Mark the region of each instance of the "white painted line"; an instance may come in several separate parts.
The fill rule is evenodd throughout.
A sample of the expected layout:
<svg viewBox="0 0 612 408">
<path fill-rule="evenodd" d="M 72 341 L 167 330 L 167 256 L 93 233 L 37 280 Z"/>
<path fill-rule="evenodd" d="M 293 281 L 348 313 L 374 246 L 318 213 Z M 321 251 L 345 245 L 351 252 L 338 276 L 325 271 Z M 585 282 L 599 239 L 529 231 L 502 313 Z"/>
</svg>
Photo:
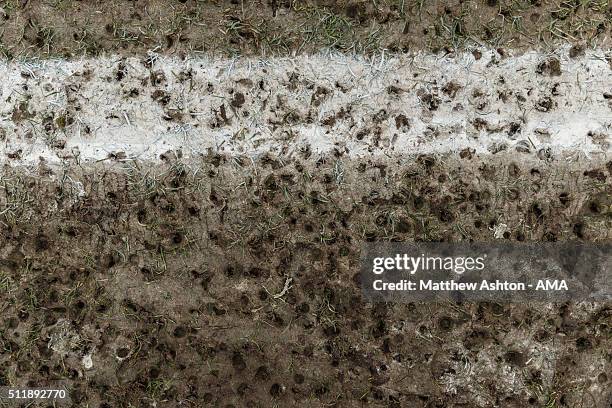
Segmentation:
<svg viewBox="0 0 612 408">
<path fill-rule="evenodd" d="M 579 59 L 569 59 L 565 50 L 559 50 L 560 72 L 548 62 L 552 56 L 533 51 L 519 56 L 502 57 L 494 51 L 486 51 L 478 61 L 470 53 L 447 57 L 425 54 L 382 57 L 373 64 L 364 58 L 335 55 L 318 55 L 293 58 L 216 60 L 198 59 L 179 60 L 159 56 L 152 68 L 135 58 L 108 57 L 75 61 L 54 60 L 0 63 L 2 103 L 0 107 L 1 139 L 0 160 L 14 164 L 36 164 L 41 157 L 51 164 L 78 157 L 83 163 L 116 157 L 154 160 L 166 151 L 180 149 L 187 158 L 213 151 L 256 156 L 269 152 L 282 155 L 324 154 L 336 149 L 349 156 L 392 155 L 453 152 L 469 149 L 481 154 L 493 154 L 502 149 L 547 157 L 582 155 L 593 158 L 608 157 L 612 130 L 612 69 L 603 50 L 591 51 Z"/>
</svg>

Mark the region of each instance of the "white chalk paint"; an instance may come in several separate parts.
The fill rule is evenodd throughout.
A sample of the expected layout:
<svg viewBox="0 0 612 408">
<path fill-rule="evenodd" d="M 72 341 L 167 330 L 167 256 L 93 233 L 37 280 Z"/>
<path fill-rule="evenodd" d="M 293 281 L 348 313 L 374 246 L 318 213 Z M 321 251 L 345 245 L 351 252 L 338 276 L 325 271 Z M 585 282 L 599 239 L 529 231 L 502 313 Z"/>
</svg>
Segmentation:
<svg viewBox="0 0 612 408">
<path fill-rule="evenodd" d="M 455 152 L 469 147 L 479 154 L 490 154 L 503 146 L 536 154 L 568 157 L 577 154 L 600 159 L 609 155 L 612 124 L 612 101 L 603 96 L 612 92 L 612 70 L 603 50 L 590 51 L 579 59 L 568 59 L 567 50 L 558 50 L 562 73 L 559 77 L 536 73 L 538 64 L 550 57 L 534 51 L 517 56 L 502 57 L 494 51 L 486 51 L 478 61 L 469 53 L 446 57 L 427 54 L 369 59 L 336 55 L 303 56 L 295 58 L 218 60 L 157 58 L 150 68 L 141 59 L 113 57 L 72 61 L 54 60 L 0 63 L 1 87 L 0 123 L 1 131 L 0 160 L 14 164 L 36 164 L 42 158 L 51 164 L 73 159 L 85 162 L 105 160 L 113 153 L 117 158 L 156 160 L 162 152 L 180 149 L 185 157 L 196 157 L 209 151 L 256 156 L 268 152 L 293 156 L 309 150 L 316 155 L 339 149 L 352 156 Z M 241 108 L 232 108 L 233 90 L 244 94 L 245 101 Z M 443 89 L 452 81 L 460 86 L 454 97 Z M 157 87 L 149 84 L 158 71 L 166 78 Z M 396 117 L 405 115 L 407 126 L 396 126 Z M 122 81 L 116 79 L 121 62 L 125 67 Z M 555 105 L 547 112 L 543 111 L 548 99 Z M 227 122 L 221 119 L 221 104 L 225 107 Z M 327 89 L 326 96 L 316 92 L 319 87 Z M 63 125 L 61 117 L 73 118 Z M 165 106 L 159 101 L 168 98 Z"/>
</svg>

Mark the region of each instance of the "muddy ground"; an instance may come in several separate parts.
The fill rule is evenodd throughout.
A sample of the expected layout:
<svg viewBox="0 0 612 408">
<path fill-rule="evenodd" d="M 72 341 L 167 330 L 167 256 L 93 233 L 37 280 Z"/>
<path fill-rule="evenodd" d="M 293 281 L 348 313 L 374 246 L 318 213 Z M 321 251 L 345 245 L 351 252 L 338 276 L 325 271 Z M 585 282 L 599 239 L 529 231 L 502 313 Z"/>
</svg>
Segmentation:
<svg viewBox="0 0 612 408">
<path fill-rule="evenodd" d="M 0 2 L 1 101 L 0 124 L 0 386 L 68 387 L 74 408 L 157 407 L 445 407 L 612 407 L 612 306 L 608 303 L 519 304 L 477 303 L 367 303 L 362 296 L 358 276 L 361 244 L 370 241 L 415 241 L 610 242 L 612 235 L 612 164 L 610 153 L 612 100 L 611 5 L 607 0 L 557 1 L 535 0 L 395 1 L 121 1 L 9 0 Z"/>
<path fill-rule="evenodd" d="M 610 403 L 611 308 L 604 304 L 367 304 L 361 296 L 357 278 L 360 242 L 373 240 L 488 241 L 496 239 L 525 242 L 567 240 L 599 241 L 610 240 L 612 164 L 518 161 L 510 154 L 492 157 L 425 156 L 356 163 L 332 155 L 318 160 L 283 160 L 268 155 L 253 163 L 247 158 L 210 155 L 197 162 L 182 163 L 177 152 L 167 152 L 163 164 L 151 168 L 132 162 L 53 170 L 41 165 L 36 176 L 8 167 L 3 171 L 0 306 L 4 318 L 0 330 L 0 381 L 4 384 L 67 384 L 78 407 L 212 406 L 227 407 L 379 406 L 384 407 L 608 407 Z"/>
<path fill-rule="evenodd" d="M 611 39 L 612 5 L 607 0 L 474 0 L 430 1 L 417 0 L 343 1 L 315 0 L 302 1 L 284 0 L 249 1 L 152 0 L 137 1 L 4 0 L 0 4 L 0 52 L 7 58 L 95 55 L 106 53 L 143 54 L 150 50 L 179 55 L 196 53 L 232 55 L 242 54 L 271 55 L 319 52 L 323 47 L 355 53 L 404 52 L 420 49 L 449 52 L 472 46 L 519 49 L 549 47 L 560 42 L 609 48 Z"/>
</svg>

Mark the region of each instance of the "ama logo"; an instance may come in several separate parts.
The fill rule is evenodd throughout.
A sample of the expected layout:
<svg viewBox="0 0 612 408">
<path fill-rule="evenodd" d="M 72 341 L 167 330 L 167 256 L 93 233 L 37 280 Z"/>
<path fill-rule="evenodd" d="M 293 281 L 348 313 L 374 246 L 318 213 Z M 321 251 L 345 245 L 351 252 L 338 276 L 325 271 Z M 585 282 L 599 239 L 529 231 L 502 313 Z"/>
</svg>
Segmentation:
<svg viewBox="0 0 612 408">
<path fill-rule="evenodd" d="M 536 290 L 542 290 L 547 291 L 551 290 L 558 291 L 563 290 L 567 291 L 569 289 L 565 280 L 551 280 L 545 279 L 547 280 L 539 280 L 536 287 Z"/>
</svg>

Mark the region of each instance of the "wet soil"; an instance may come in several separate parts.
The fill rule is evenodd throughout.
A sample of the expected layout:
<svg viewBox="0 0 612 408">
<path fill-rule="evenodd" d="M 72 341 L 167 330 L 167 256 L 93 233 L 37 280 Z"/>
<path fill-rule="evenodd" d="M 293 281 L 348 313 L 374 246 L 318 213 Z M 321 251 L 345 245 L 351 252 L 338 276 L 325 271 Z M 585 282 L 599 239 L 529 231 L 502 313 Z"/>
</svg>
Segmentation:
<svg viewBox="0 0 612 408">
<path fill-rule="evenodd" d="M 74 407 L 591 407 L 611 407 L 612 308 L 605 303 L 523 304 L 471 303 L 371 304 L 362 297 L 357 274 L 363 241 L 610 241 L 612 233 L 612 166 L 606 113 L 578 125 L 581 143 L 575 155 L 556 154 L 559 133 L 540 127 L 527 129 L 527 119 L 539 118 L 548 126 L 589 100 L 598 110 L 610 109 L 610 89 L 592 88 L 607 77 L 594 70 L 588 48 L 610 49 L 612 9 L 608 1 L 484 0 L 450 1 L 125 1 L 7 0 L 0 3 L 0 53 L 7 60 L 33 58 L 3 90 L 15 85 L 16 91 L 7 92 L 0 138 L 6 151 L 0 184 L 0 386 L 67 386 Z M 483 77 L 489 84 L 474 86 L 458 74 L 440 77 L 433 71 L 376 86 L 379 109 L 360 105 L 352 71 L 345 81 L 315 80 L 288 69 L 281 84 L 263 69 L 254 80 L 243 73 L 224 84 L 186 70 L 159 66 L 160 53 L 179 57 L 311 54 L 327 49 L 376 57 L 382 67 L 387 54 L 431 50 L 450 57 L 466 49 L 492 73 L 513 53 L 536 48 L 552 49 L 560 42 L 573 44 L 565 54 L 554 53 L 524 68 L 531 76 L 527 87 L 512 78 Z M 135 117 L 169 131 L 200 126 L 203 134 L 232 134 L 230 153 L 169 151 L 148 161 L 132 161 L 122 149 L 110 151 L 95 164 L 82 162 L 70 145 L 98 129 L 117 129 L 133 143 L 155 132 L 138 128 Z M 43 83 L 48 57 L 72 58 L 100 54 L 138 55 L 137 62 L 119 58 L 100 69 L 83 69 L 63 79 Z M 397 139 L 412 133 L 429 144 L 463 132 L 486 148 L 486 155 L 469 148 L 442 154 L 407 155 Z M 351 145 L 328 143 L 326 155 L 306 142 L 296 147 L 292 132 L 313 122 Z M 262 114 L 277 146 L 279 154 L 259 154 L 265 149 L 236 131 L 250 123 L 252 114 Z M 458 101 L 494 117 L 455 115 L 456 123 L 442 122 L 462 108 Z M 37 143 L 49 156 L 26 163 L 27 147 Z M 585 63 L 569 80 L 568 66 Z M 258 155 L 241 155 L 237 149 L 246 145 Z M 612 56 L 597 56 L 612 68 Z M 487 143 L 492 136 L 502 138 L 504 143 Z M 368 149 L 386 154 L 369 158 Z"/>
<path fill-rule="evenodd" d="M 585 46 L 610 47 L 612 8 L 606 0 L 573 1 L 507 0 L 429 1 L 413 0 L 389 1 L 290 1 L 280 0 L 258 1 L 228 1 L 160 0 L 87 2 L 64 0 L 32 1 L 24 0 L 2 1 L 0 12 L 0 51 L 8 58 L 32 57 L 49 55 L 67 57 L 105 53 L 145 54 L 150 51 L 182 55 L 189 53 L 283 55 L 317 52 L 323 48 L 362 53 L 377 53 L 384 49 L 390 52 L 404 52 L 424 49 L 447 52 L 477 46 L 523 49 L 530 47 L 546 47 L 559 42 L 569 42 L 576 45 L 575 53 L 579 54 Z"/>
<path fill-rule="evenodd" d="M 34 173 L 7 166 L 2 172 L 0 196 L 0 313 L 0 384 L 67 384 L 75 407 L 272 407 L 468 407 L 609 407 L 611 396 L 611 305 L 592 303 L 540 304 L 368 304 L 362 298 L 357 277 L 361 241 L 492 241 L 610 240 L 612 163 L 518 160 L 516 154 L 401 157 L 375 160 L 345 160 L 341 153 L 314 159 L 293 159 L 268 155 L 257 159 L 209 154 L 196 161 L 181 161 L 179 152 L 167 152 L 160 166 L 122 160 L 93 166 L 37 167 Z"/>
</svg>

